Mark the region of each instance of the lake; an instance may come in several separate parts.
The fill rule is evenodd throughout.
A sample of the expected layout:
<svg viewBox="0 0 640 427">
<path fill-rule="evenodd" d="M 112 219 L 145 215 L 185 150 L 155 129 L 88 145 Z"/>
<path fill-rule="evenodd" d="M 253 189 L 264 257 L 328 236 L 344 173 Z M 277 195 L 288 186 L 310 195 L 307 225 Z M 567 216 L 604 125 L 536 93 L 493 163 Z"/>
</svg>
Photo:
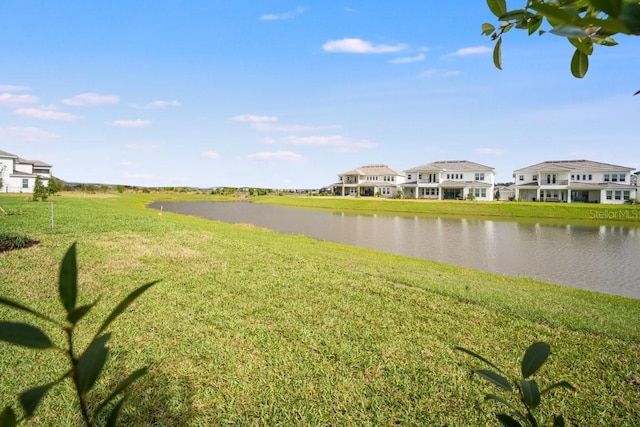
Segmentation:
<svg viewBox="0 0 640 427">
<path fill-rule="evenodd" d="M 525 276 L 552 283 L 611 294 L 640 298 L 640 229 L 621 226 L 549 225 L 544 224 L 476 219 L 416 217 L 380 215 L 360 215 L 242 202 L 156 202 L 149 207 L 231 223 L 246 223 L 283 233 L 300 234 L 317 239 L 342 243 L 407 256 L 436 261 L 519 277 Z"/>
</svg>

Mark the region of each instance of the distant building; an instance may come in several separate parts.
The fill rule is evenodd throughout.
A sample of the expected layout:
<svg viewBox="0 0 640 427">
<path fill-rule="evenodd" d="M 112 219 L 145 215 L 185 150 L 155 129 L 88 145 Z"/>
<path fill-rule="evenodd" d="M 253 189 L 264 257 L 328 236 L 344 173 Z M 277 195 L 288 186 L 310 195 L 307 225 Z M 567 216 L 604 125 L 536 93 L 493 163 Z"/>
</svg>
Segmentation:
<svg viewBox="0 0 640 427">
<path fill-rule="evenodd" d="M 389 198 L 397 197 L 398 191 L 405 180 L 405 174 L 384 164 L 370 164 L 338 174 L 339 181 L 333 185 L 334 194 L 340 196 L 363 196 L 367 197 L 378 196 Z"/>
<path fill-rule="evenodd" d="M 512 201 L 516 199 L 515 194 L 515 183 L 510 185 L 496 185 L 494 195 L 496 191 L 500 194 L 498 200 L 503 201 Z"/>
<path fill-rule="evenodd" d="M 0 178 L 2 178 L 2 185 L 0 191 L 11 193 L 32 193 L 35 185 L 35 181 L 37 176 L 41 177 L 43 185 L 47 186 L 51 175 L 52 165 L 43 162 L 38 160 L 27 160 L 13 154 L 0 150 Z"/>
<path fill-rule="evenodd" d="M 559 161 L 547 161 L 522 168 L 514 171 L 516 199 L 527 201 L 549 201 L 621 204 L 628 200 L 636 197 L 637 187 L 631 184 L 631 177 L 633 168 L 586 160 L 561 160 Z"/>
<path fill-rule="evenodd" d="M 412 168 L 405 171 L 406 181 L 402 186 L 405 198 L 436 199 L 469 199 L 471 194 L 476 200 L 485 201 L 491 201 L 494 197 L 495 173 L 494 168 L 465 160 L 437 161 Z"/>
</svg>

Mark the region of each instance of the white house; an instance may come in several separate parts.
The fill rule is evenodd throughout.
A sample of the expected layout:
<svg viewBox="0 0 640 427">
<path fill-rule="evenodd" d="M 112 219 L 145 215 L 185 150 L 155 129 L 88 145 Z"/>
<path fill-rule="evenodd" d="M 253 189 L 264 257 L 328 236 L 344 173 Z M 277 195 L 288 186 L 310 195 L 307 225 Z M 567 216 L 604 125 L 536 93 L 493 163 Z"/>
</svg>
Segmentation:
<svg viewBox="0 0 640 427">
<path fill-rule="evenodd" d="M 342 196 L 380 196 L 388 198 L 392 198 L 398 196 L 398 190 L 405 180 L 405 174 L 384 164 L 373 164 L 364 166 L 342 173 L 338 174 L 339 182 L 333 185 L 334 194 Z"/>
<path fill-rule="evenodd" d="M 457 161 L 437 161 L 419 166 L 406 170 L 406 181 L 402 186 L 405 197 L 410 198 L 433 199 L 469 199 L 472 194 L 476 200 L 487 201 L 493 201 L 495 185 L 495 170 L 491 167 L 464 160 Z"/>
<path fill-rule="evenodd" d="M 29 193 L 33 192 L 35 184 L 36 176 L 40 176 L 42 180 L 43 185 L 47 186 L 51 175 L 51 165 L 37 160 L 27 160 L 13 154 L 0 150 L 0 176 L 2 183 L 0 191 L 14 193 Z"/>
<path fill-rule="evenodd" d="M 516 184 L 516 199 L 526 201 L 548 201 L 598 203 L 621 204 L 632 198 L 636 198 L 637 187 L 630 184 L 633 168 L 586 160 L 562 160 L 558 161 L 546 161 L 513 171 Z"/>
</svg>

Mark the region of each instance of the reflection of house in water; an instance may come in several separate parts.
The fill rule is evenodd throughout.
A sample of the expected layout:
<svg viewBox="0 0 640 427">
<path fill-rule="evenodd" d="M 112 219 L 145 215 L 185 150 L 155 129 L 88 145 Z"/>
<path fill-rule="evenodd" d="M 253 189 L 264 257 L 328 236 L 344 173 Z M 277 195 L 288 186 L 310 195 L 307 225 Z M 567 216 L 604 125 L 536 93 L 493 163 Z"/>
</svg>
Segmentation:
<svg viewBox="0 0 640 427">
<path fill-rule="evenodd" d="M 558 161 L 547 161 L 519 169 L 514 171 L 515 185 L 515 198 L 525 201 L 549 201 L 621 204 L 636 197 L 637 186 L 631 184 L 632 168 L 585 160 L 562 160 Z"/>
</svg>

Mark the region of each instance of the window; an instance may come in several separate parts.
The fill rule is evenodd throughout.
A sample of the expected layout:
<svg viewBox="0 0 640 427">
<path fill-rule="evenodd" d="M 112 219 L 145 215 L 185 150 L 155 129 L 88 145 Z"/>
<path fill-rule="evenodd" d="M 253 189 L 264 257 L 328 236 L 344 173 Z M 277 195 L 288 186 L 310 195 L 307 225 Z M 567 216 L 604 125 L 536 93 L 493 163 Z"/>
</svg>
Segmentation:
<svg viewBox="0 0 640 427">
<path fill-rule="evenodd" d="M 407 177 L 407 178 L 409 181 L 412 180 L 412 174 L 408 174 Z"/>
<path fill-rule="evenodd" d="M 610 180 L 610 175 L 608 174 L 604 174 L 604 182 L 609 182 Z"/>
<path fill-rule="evenodd" d="M 536 182 L 537 182 L 538 178 L 538 175 L 533 175 L 532 178 L 533 181 Z"/>
<path fill-rule="evenodd" d="M 622 192 L 620 190 L 616 190 L 615 193 L 615 200 L 621 200 Z"/>
<path fill-rule="evenodd" d="M 588 180 L 591 181 L 592 181 L 592 174 L 589 174 L 588 176 Z"/>
<path fill-rule="evenodd" d="M 447 174 L 446 177 L 448 179 L 450 179 L 450 174 Z"/>
<path fill-rule="evenodd" d="M 586 174 L 583 174 L 582 176 L 582 180 L 586 180 Z"/>
<path fill-rule="evenodd" d="M 612 200 L 612 193 L 614 193 L 610 190 L 607 190 L 606 193 L 606 199 L 608 200 Z"/>
<path fill-rule="evenodd" d="M 390 195 L 390 188 L 388 187 L 383 187 L 380 189 L 381 193 L 381 194 L 386 195 Z"/>
<path fill-rule="evenodd" d="M 28 179 L 22 179 L 22 187 L 23 189 L 27 189 L 28 187 Z"/>
<path fill-rule="evenodd" d="M 577 175 L 576 178 L 577 181 L 581 180 L 580 179 L 580 175 Z"/>
<path fill-rule="evenodd" d="M 623 200 L 629 200 L 630 196 L 630 192 L 629 190 L 625 190 L 623 193 Z"/>
<path fill-rule="evenodd" d="M 626 175 L 624 174 L 619 174 L 619 181 L 621 182 L 625 182 L 626 178 Z"/>
<path fill-rule="evenodd" d="M 478 181 L 484 181 L 485 178 L 485 174 L 483 173 L 476 173 L 475 176 L 475 180 Z"/>
<path fill-rule="evenodd" d="M 419 180 L 423 179 L 422 178 L 422 174 L 419 174 L 418 177 Z"/>
<path fill-rule="evenodd" d="M 612 174 L 611 177 L 611 181 L 613 182 L 617 182 L 618 180 L 618 175 L 616 174 Z"/>
<path fill-rule="evenodd" d="M 524 181 L 524 175 L 519 175 L 519 181 Z"/>
<path fill-rule="evenodd" d="M 571 176 L 571 180 L 575 180 L 575 175 L 572 174 Z"/>
</svg>

